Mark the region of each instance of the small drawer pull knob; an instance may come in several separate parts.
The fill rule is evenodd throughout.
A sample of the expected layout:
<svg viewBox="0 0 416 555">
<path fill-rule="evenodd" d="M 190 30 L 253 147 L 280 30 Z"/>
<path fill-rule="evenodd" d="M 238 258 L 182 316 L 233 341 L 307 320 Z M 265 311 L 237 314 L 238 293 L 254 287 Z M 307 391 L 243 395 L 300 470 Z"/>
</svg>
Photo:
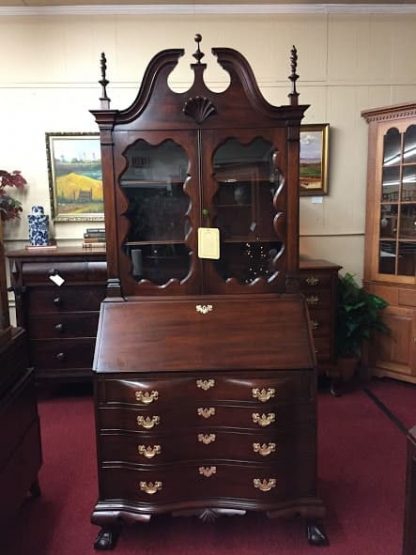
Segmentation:
<svg viewBox="0 0 416 555">
<path fill-rule="evenodd" d="M 55 329 L 60 333 L 62 333 L 64 330 L 64 325 L 61 323 L 59 323 L 55 325 Z"/>
<path fill-rule="evenodd" d="M 144 492 L 149 495 L 153 495 L 158 492 L 162 490 L 162 482 L 160 481 L 151 482 L 141 481 L 140 484 L 140 490 Z"/>
<path fill-rule="evenodd" d="M 136 401 L 138 401 L 146 405 L 150 404 L 157 400 L 159 396 L 159 392 L 155 390 L 150 391 L 152 392 L 146 391 L 136 391 L 135 393 L 135 397 Z"/>
<path fill-rule="evenodd" d="M 259 401 L 264 403 L 275 397 L 275 388 L 270 388 L 264 389 L 266 388 L 259 389 L 261 388 L 253 388 L 252 391 L 252 395 L 254 399 L 258 399 Z"/>
<path fill-rule="evenodd" d="M 268 479 L 262 479 L 257 478 L 253 479 L 253 484 L 256 489 L 258 489 L 263 492 L 267 492 L 276 487 L 276 479 L 272 478 Z"/>
<path fill-rule="evenodd" d="M 56 355 L 56 359 L 60 361 L 64 361 L 66 357 L 65 353 L 64 352 L 60 352 Z"/>
<path fill-rule="evenodd" d="M 62 298 L 58 296 L 53 299 L 53 303 L 57 306 L 61 305 L 62 303 Z"/>
</svg>

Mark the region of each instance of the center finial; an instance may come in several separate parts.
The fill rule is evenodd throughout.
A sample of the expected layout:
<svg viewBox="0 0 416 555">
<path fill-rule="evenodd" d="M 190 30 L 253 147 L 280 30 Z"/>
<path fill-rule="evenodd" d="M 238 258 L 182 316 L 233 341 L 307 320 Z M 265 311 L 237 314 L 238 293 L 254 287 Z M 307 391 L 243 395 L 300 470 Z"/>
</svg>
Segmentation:
<svg viewBox="0 0 416 555">
<path fill-rule="evenodd" d="M 205 54 L 200 50 L 200 43 L 202 39 L 201 33 L 200 35 L 199 33 L 195 35 L 194 39 L 197 44 L 197 49 L 193 56 L 197 61 L 198 65 L 199 64 L 201 63 L 201 59 L 203 58 Z"/>
</svg>

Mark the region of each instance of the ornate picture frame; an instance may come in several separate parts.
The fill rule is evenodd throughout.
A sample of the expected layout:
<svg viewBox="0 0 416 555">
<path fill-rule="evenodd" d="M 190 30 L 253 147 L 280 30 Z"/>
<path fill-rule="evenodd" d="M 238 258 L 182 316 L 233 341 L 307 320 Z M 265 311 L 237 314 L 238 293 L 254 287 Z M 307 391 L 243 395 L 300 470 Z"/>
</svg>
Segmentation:
<svg viewBox="0 0 416 555">
<path fill-rule="evenodd" d="M 300 136 L 300 175 L 299 184 L 301 196 L 319 196 L 328 194 L 328 156 L 329 134 L 329 123 L 319 124 L 301 125 Z"/>
<path fill-rule="evenodd" d="M 49 132 L 45 134 L 52 219 L 56 222 L 77 222 L 104 221 L 104 210 L 100 145 L 99 134 L 85 132 Z"/>
</svg>

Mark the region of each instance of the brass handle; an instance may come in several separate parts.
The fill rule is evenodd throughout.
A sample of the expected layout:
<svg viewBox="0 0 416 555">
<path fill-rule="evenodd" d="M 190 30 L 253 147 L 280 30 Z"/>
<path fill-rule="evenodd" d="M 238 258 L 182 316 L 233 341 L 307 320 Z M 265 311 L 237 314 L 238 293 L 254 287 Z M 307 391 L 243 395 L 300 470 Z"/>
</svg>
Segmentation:
<svg viewBox="0 0 416 555">
<path fill-rule="evenodd" d="M 197 387 L 202 389 L 202 390 L 206 391 L 214 387 L 215 385 L 215 380 L 213 379 L 207 379 L 205 380 L 201 379 L 197 379 L 196 382 Z"/>
<path fill-rule="evenodd" d="M 66 357 L 65 353 L 64 352 L 60 352 L 56 355 L 56 359 L 60 361 L 64 361 Z"/>
<path fill-rule="evenodd" d="M 307 296 L 305 300 L 308 305 L 312 305 L 313 306 L 319 304 L 319 297 L 314 295 L 309 295 L 311 296 Z"/>
<path fill-rule="evenodd" d="M 59 323 L 55 325 L 55 329 L 60 333 L 62 333 L 64 330 L 64 325 L 61 323 Z"/>
<path fill-rule="evenodd" d="M 253 443 L 253 452 L 258 454 L 264 457 L 267 456 L 276 451 L 276 444 L 272 442 L 267 443 L 269 444 L 263 443 L 264 444 L 257 443 Z"/>
<path fill-rule="evenodd" d="M 212 311 L 213 309 L 213 305 L 207 304 L 209 305 L 196 305 L 195 308 L 198 313 L 205 315 Z"/>
<path fill-rule="evenodd" d="M 261 416 L 259 413 L 253 413 L 252 415 L 252 419 L 253 423 L 257 424 L 261 427 L 266 427 L 270 425 L 271 423 L 275 422 L 275 413 L 268 413 L 267 415 L 263 413 Z"/>
<path fill-rule="evenodd" d="M 216 434 L 204 434 L 200 433 L 199 435 L 198 433 L 198 442 L 200 442 L 206 445 L 215 442 L 216 438 Z"/>
<path fill-rule="evenodd" d="M 253 398 L 257 399 L 261 402 L 266 402 L 271 399 L 275 397 L 275 388 L 267 388 L 267 391 L 265 388 L 259 389 L 261 388 L 253 388 L 252 390 L 252 394 Z"/>
<path fill-rule="evenodd" d="M 136 401 L 141 402 L 146 405 L 150 404 L 159 398 L 159 392 L 155 390 L 150 391 L 152 392 L 146 391 L 136 391 L 135 393 L 135 397 Z"/>
<path fill-rule="evenodd" d="M 258 489 L 263 492 L 267 492 L 271 490 L 272 488 L 276 487 L 276 479 L 272 478 L 268 479 L 262 479 L 257 478 L 253 479 L 253 484 L 256 489 Z"/>
<path fill-rule="evenodd" d="M 199 408 L 197 409 L 197 413 L 200 417 L 201 416 L 206 419 L 210 418 L 210 417 L 215 415 L 215 408 L 211 407 L 207 408 Z"/>
<path fill-rule="evenodd" d="M 138 453 L 148 459 L 152 459 L 155 456 L 161 454 L 161 446 L 159 445 L 148 446 L 142 445 L 138 445 Z"/>
<path fill-rule="evenodd" d="M 141 481 L 140 484 L 140 490 L 150 495 L 152 495 L 162 490 L 162 482 L 160 481 L 151 482 Z"/>
<path fill-rule="evenodd" d="M 317 330 L 319 328 L 320 324 L 319 322 L 315 320 L 311 320 L 311 329 L 313 330 Z"/>
<path fill-rule="evenodd" d="M 199 466 L 199 474 L 204 476 L 206 477 L 210 477 L 216 474 L 216 466 L 205 467 L 201 466 L 200 468 Z"/>
<path fill-rule="evenodd" d="M 138 416 L 137 418 L 137 422 L 138 426 L 140 426 L 146 429 L 151 429 L 160 423 L 160 417 L 158 416 L 146 417 L 142 416 Z"/>
<path fill-rule="evenodd" d="M 309 276 L 305 278 L 305 282 L 310 286 L 315 286 L 319 284 L 320 280 L 315 276 Z"/>
<path fill-rule="evenodd" d="M 53 303 L 57 306 L 61 305 L 62 303 L 62 298 L 58 296 L 53 299 Z"/>
</svg>

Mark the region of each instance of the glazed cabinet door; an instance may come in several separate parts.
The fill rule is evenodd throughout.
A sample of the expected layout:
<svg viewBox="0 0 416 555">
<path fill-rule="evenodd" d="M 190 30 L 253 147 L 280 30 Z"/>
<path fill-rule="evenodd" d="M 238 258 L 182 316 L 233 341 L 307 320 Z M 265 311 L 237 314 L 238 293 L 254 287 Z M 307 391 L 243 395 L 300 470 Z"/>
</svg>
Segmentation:
<svg viewBox="0 0 416 555">
<path fill-rule="evenodd" d="M 196 246 L 195 231 L 200 215 L 200 183 L 196 133 L 189 131 L 165 132 L 121 133 L 115 144 L 116 204 L 118 228 L 117 252 L 124 296 L 151 294 L 199 293 L 200 271 L 194 254 Z"/>
</svg>

